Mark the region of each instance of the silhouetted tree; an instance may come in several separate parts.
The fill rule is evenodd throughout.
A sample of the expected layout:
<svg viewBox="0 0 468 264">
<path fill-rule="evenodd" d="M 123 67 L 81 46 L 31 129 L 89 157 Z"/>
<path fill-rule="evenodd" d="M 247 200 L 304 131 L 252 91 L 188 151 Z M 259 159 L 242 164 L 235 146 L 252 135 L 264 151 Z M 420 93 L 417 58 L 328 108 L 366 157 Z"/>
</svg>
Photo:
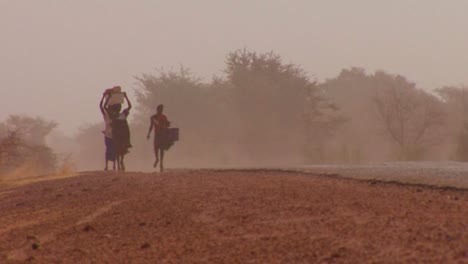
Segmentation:
<svg viewBox="0 0 468 264">
<path fill-rule="evenodd" d="M 398 75 L 394 76 L 378 71 L 375 75 L 377 89 L 374 101 L 381 119 L 382 124 L 388 136 L 398 147 L 398 158 L 405 160 L 419 159 L 423 158 L 425 148 L 436 142 L 438 135 L 440 138 L 440 128 L 444 120 L 444 113 L 441 102 L 434 96 L 420 89 L 416 88 L 414 83 L 410 83 L 403 77 Z"/>
<path fill-rule="evenodd" d="M 283 64 L 281 57 L 273 52 L 260 54 L 243 49 L 229 53 L 226 60 L 226 67 L 227 80 L 232 86 L 232 96 L 240 122 L 240 143 L 252 159 L 263 160 L 273 155 L 275 161 L 282 157 L 286 160 L 290 157 L 296 160 L 316 160 L 321 159 L 320 148 L 317 144 L 323 143 L 334 130 L 338 120 L 330 117 L 329 112 L 336 113 L 336 107 L 328 102 L 321 93 L 314 82 L 311 82 L 304 70 L 293 64 Z"/>
<path fill-rule="evenodd" d="M 53 129 L 57 127 L 57 123 L 53 121 L 47 121 L 39 117 L 34 118 L 29 116 L 21 115 L 10 115 L 7 119 L 3 124 L 5 128 L 12 131 L 16 131 L 21 137 L 29 143 L 34 144 L 45 144 L 46 137 Z"/>
<path fill-rule="evenodd" d="M 186 68 L 182 66 L 178 71 L 171 70 L 167 71 L 161 70 L 153 74 L 144 74 L 137 77 L 137 86 L 135 90 L 137 98 L 137 110 L 134 128 L 139 136 L 134 138 L 134 148 L 140 160 L 136 160 L 129 156 L 130 162 L 139 163 L 143 160 L 148 164 L 152 164 L 152 140 L 147 141 L 145 137 L 151 115 L 155 114 L 157 105 L 164 104 L 166 113 L 172 126 L 180 128 L 182 144 L 176 144 L 167 154 L 169 163 L 176 162 L 180 165 L 210 165 L 209 161 L 218 163 L 227 162 L 226 153 L 227 149 L 220 144 L 226 142 L 229 135 L 228 127 L 232 122 L 226 95 L 226 84 L 221 78 L 215 78 L 209 83 L 204 83 Z M 171 155 L 177 156 L 177 159 L 170 159 Z"/>
<path fill-rule="evenodd" d="M 356 68 L 343 69 L 337 77 L 328 80 L 318 85 L 326 97 L 333 101 L 340 109 L 341 114 L 346 121 L 340 127 L 336 132 L 334 145 L 327 147 L 328 151 L 333 153 L 333 157 L 336 162 L 357 163 L 365 161 L 387 159 L 386 140 L 382 138 L 377 128 L 379 125 L 378 116 L 376 113 L 373 98 L 375 94 L 375 86 L 373 76 L 367 74 L 363 68 Z"/>
<path fill-rule="evenodd" d="M 284 64 L 279 56 L 273 53 L 258 54 L 244 50 L 238 50 L 227 54 L 225 76 L 215 77 L 209 82 L 203 82 L 183 67 L 176 71 L 159 71 L 154 74 L 144 74 L 136 78 L 138 83 L 136 90 L 138 107 L 138 111 L 135 123 L 138 131 L 146 131 L 150 115 L 154 113 L 157 105 L 163 103 L 166 107 L 166 111 L 173 125 L 181 127 L 181 139 L 183 143 L 176 147 L 174 153 L 179 159 L 207 165 L 211 160 L 216 164 L 273 164 L 280 161 L 287 163 L 315 159 L 320 155 L 311 154 L 318 149 L 310 146 L 321 143 L 329 137 L 338 119 L 334 119 L 328 114 L 337 112 L 335 107 L 324 98 L 315 83 L 311 82 L 305 72 L 298 66 L 291 64 Z M 143 136 L 135 141 L 136 148 L 148 151 L 148 147 L 138 147 L 144 145 L 151 145 Z"/>
<path fill-rule="evenodd" d="M 457 140 L 456 155 L 456 159 L 462 161 L 468 161 L 468 122 L 465 122 L 458 135 Z"/>
<path fill-rule="evenodd" d="M 446 118 L 445 135 L 444 137 L 446 146 L 448 144 L 448 152 L 452 154 L 452 158 L 463 161 L 468 161 L 468 133 L 467 129 L 468 123 L 468 98 L 467 87 L 455 87 L 447 86 L 435 90 L 443 102 L 446 113 Z"/>
<path fill-rule="evenodd" d="M 8 131 L 0 140 L 0 172 L 13 167 L 18 166 L 22 162 L 23 158 L 21 154 L 22 150 L 25 146 L 24 142 L 20 138 L 17 132 L 13 131 Z"/>
<path fill-rule="evenodd" d="M 336 78 L 330 79 L 319 85 L 325 92 L 340 108 L 347 121 L 337 133 L 337 149 L 343 149 L 337 152 L 340 161 L 378 161 L 398 159 L 419 159 L 427 157 L 431 154 L 430 158 L 438 157 L 440 151 L 443 146 L 444 132 L 445 128 L 441 124 L 446 120 L 446 113 L 443 102 L 438 98 L 430 93 L 416 87 L 402 76 L 388 74 L 382 71 L 368 74 L 362 68 L 352 68 L 343 70 Z"/>
</svg>

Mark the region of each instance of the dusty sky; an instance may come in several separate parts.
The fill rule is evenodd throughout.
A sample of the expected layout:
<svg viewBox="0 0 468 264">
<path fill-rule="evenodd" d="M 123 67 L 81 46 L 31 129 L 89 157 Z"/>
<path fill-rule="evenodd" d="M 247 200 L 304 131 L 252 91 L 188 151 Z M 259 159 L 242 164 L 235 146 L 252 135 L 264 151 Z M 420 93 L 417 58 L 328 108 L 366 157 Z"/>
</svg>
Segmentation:
<svg viewBox="0 0 468 264">
<path fill-rule="evenodd" d="M 430 89 L 445 85 L 468 83 L 468 1 L 462 0 L 352 0 L 239 0 L 235 1 L 219 0 L 145 0 L 40 0 L 0 0 L 0 121 L 13 113 L 23 113 L 42 116 L 59 122 L 61 130 L 73 135 L 82 124 L 100 121 L 97 104 L 103 89 L 120 83 L 130 93 L 135 86 L 133 76 L 150 72 L 159 67 L 171 68 L 183 64 L 202 77 L 209 78 L 212 74 L 222 75 L 225 53 L 242 47 L 261 52 L 273 50 L 281 55 L 285 61 L 299 64 L 319 81 L 336 76 L 342 68 L 356 66 L 372 70 L 380 69 L 405 75 L 420 87 Z"/>
</svg>

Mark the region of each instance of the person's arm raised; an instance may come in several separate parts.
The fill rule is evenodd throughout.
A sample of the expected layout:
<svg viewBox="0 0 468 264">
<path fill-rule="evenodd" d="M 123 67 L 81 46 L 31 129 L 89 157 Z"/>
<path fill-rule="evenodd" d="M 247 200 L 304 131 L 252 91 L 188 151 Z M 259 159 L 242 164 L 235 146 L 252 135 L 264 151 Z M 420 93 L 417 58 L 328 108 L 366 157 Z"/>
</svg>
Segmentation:
<svg viewBox="0 0 468 264">
<path fill-rule="evenodd" d="M 132 107 L 131 103 L 126 93 L 124 91 L 123 95 L 124 93 L 124 98 L 125 98 L 128 105 L 127 109 L 125 110 L 129 111 L 130 111 L 130 110 Z"/>
<path fill-rule="evenodd" d="M 108 105 L 109 101 L 111 97 L 111 93 L 107 92 L 109 91 L 107 89 L 106 91 L 103 95 L 103 98 L 106 97 L 103 108 L 105 112 L 106 111 L 107 113 Z"/>
<path fill-rule="evenodd" d="M 106 97 L 106 93 L 103 93 L 102 97 L 99 104 L 100 110 L 103 115 L 105 115 L 106 111 L 105 112 L 104 100 Z M 106 104 L 107 102 L 109 100 L 106 100 Z"/>
</svg>

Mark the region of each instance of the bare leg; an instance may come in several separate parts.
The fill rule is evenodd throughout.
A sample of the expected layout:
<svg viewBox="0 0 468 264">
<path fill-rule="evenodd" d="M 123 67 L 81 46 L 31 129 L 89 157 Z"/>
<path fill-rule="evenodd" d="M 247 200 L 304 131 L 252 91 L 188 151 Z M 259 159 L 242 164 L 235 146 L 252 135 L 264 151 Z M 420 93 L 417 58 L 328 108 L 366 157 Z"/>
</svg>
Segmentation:
<svg viewBox="0 0 468 264">
<path fill-rule="evenodd" d="M 117 166 L 117 170 L 120 171 L 121 169 L 120 155 L 117 155 L 116 158 Z"/>
<path fill-rule="evenodd" d="M 155 148 L 154 152 L 155 154 L 155 161 L 153 165 L 154 168 L 156 168 L 158 164 L 159 160 L 159 154 L 158 156 L 159 150 L 159 148 Z"/>
<path fill-rule="evenodd" d="M 162 148 L 160 148 L 161 163 L 160 164 L 160 172 L 163 172 L 164 169 L 163 166 L 164 153 L 164 149 Z"/>
<path fill-rule="evenodd" d="M 105 153 L 105 166 L 104 170 L 107 171 L 108 169 L 108 160 L 107 155 L 108 149 L 107 144 L 105 144 L 106 146 L 105 151 L 104 155 Z M 107 143 L 107 139 L 105 137 L 105 143 Z"/>
<path fill-rule="evenodd" d="M 124 155 L 122 155 L 121 158 L 121 170 L 124 171 L 125 171 L 124 160 Z"/>
</svg>

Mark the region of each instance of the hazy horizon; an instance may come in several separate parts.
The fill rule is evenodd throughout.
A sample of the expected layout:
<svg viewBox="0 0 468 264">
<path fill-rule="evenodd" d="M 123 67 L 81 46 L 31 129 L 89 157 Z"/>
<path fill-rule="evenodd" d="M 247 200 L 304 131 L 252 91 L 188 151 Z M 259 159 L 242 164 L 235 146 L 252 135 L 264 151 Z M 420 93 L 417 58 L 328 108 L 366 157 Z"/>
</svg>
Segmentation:
<svg viewBox="0 0 468 264">
<path fill-rule="evenodd" d="M 468 43 L 467 17 L 464 13 L 468 8 L 468 2 L 454 0 L 449 3 L 435 0 L 417 1 L 380 1 L 362 0 L 349 2 L 325 1 L 238 1 L 234 2 L 207 0 L 190 2 L 186 1 L 12 1 L 0 0 L 0 29 L 2 40 L 0 51 L 0 84 L 2 95 L 0 121 L 12 114 L 26 114 L 54 120 L 61 124 L 58 129 L 73 135 L 82 124 L 99 122 L 101 118 L 97 105 L 103 89 L 119 84 L 130 93 L 134 87 L 134 76 L 153 72 L 157 68 L 177 68 L 181 64 L 190 68 L 195 74 L 207 79 L 214 75 L 222 75 L 225 57 L 228 52 L 244 47 L 257 52 L 275 51 L 284 61 L 298 64 L 319 81 L 334 77 L 344 68 L 355 66 L 371 71 L 379 69 L 405 76 L 420 88 L 433 89 L 441 86 L 468 83 L 468 73 L 465 68 L 468 61 L 468 54 L 463 52 Z"/>
</svg>

